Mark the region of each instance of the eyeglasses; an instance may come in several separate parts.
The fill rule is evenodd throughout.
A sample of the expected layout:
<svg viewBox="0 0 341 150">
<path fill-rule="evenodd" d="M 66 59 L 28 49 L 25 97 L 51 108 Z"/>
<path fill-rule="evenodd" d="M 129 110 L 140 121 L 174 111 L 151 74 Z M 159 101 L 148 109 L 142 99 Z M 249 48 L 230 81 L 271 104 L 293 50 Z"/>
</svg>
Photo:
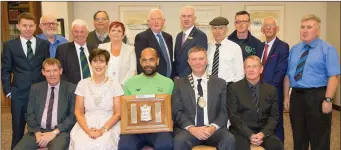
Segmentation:
<svg viewBox="0 0 341 150">
<path fill-rule="evenodd" d="M 241 21 L 235 21 L 235 24 L 246 24 L 250 21 L 243 20 Z"/>
<path fill-rule="evenodd" d="M 158 21 L 159 22 L 163 20 L 163 18 L 152 18 L 154 19 L 150 19 L 150 21 L 154 22 Z"/>
<path fill-rule="evenodd" d="M 265 24 L 264 23 L 263 28 L 272 28 L 276 26 L 275 24 Z"/>
<path fill-rule="evenodd" d="M 56 23 L 50 22 L 52 23 L 41 23 L 42 25 L 47 26 L 60 26 L 58 25 L 60 24 Z"/>
<path fill-rule="evenodd" d="M 106 18 L 95 18 L 95 21 L 98 22 L 103 22 L 109 20 Z"/>
</svg>

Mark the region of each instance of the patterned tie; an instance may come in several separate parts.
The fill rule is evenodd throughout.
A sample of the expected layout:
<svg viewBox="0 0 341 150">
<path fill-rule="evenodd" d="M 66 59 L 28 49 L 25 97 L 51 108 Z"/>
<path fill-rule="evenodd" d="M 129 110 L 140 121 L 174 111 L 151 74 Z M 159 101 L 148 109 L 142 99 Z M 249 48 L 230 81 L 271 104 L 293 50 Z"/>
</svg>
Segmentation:
<svg viewBox="0 0 341 150">
<path fill-rule="evenodd" d="M 91 76 L 87 60 L 86 56 L 84 52 L 84 48 L 82 47 L 80 47 L 80 56 L 82 71 L 83 79 L 87 78 Z"/>
<path fill-rule="evenodd" d="M 181 46 L 182 48 L 186 40 L 186 33 L 184 31 L 183 33 Z"/>
<path fill-rule="evenodd" d="M 265 66 L 267 60 L 268 54 L 268 49 L 269 45 L 267 44 L 266 43 L 264 50 L 264 52 L 262 60 L 262 65 Z"/>
<path fill-rule="evenodd" d="M 254 105 L 255 108 L 258 115 L 259 117 L 260 115 L 259 114 L 259 110 L 260 110 L 258 106 L 259 100 L 256 93 L 257 92 L 256 87 L 256 85 L 252 86 L 251 85 L 252 93 L 252 98 Z"/>
<path fill-rule="evenodd" d="M 159 39 L 159 46 L 161 47 L 161 51 L 166 61 L 167 65 L 167 77 L 170 77 L 171 75 L 171 65 L 170 56 L 168 56 L 167 49 L 164 42 L 163 38 L 159 32 L 157 35 L 157 36 Z"/>
<path fill-rule="evenodd" d="M 54 101 L 54 91 L 55 87 L 51 87 L 51 93 L 49 101 L 48 109 L 47 113 L 46 128 L 47 129 L 52 129 L 51 125 L 52 123 L 52 113 Z"/>
<path fill-rule="evenodd" d="M 204 124 L 204 111 L 202 107 L 200 107 L 198 102 L 200 101 L 198 99 L 197 101 L 197 126 L 203 126 Z M 197 87 L 198 93 L 200 97 L 203 97 L 203 90 L 201 84 L 202 79 L 198 79 L 197 82 L 198 80 L 198 85 Z"/>
<path fill-rule="evenodd" d="M 294 77 L 296 81 L 300 80 L 302 78 L 303 74 L 304 66 L 309 53 L 309 49 L 312 48 L 308 45 L 305 45 L 303 49 L 304 51 L 301 56 L 299 60 L 299 62 L 296 68 L 295 76 Z"/>
<path fill-rule="evenodd" d="M 29 40 L 26 42 L 27 46 L 27 58 L 30 64 L 32 65 L 33 63 L 33 56 L 34 58 L 32 47 L 31 46 L 32 42 Z"/>
<path fill-rule="evenodd" d="M 213 62 L 212 71 L 212 75 L 218 77 L 219 65 L 219 47 L 222 45 L 220 44 L 216 44 L 216 49 L 214 55 Z"/>
</svg>

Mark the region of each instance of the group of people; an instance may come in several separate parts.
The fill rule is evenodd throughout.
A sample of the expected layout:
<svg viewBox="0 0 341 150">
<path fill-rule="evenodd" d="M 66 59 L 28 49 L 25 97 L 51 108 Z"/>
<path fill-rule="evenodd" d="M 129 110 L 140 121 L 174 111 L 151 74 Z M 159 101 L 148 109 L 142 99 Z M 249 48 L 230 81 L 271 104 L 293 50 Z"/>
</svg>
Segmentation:
<svg viewBox="0 0 341 150">
<path fill-rule="evenodd" d="M 316 15 L 306 15 L 301 19 L 300 32 L 301 42 L 289 49 L 289 45 L 276 36 L 279 27 L 275 18 L 266 16 L 262 23 L 262 31 L 267 39 L 264 43 L 250 34 L 250 14 L 245 11 L 236 12 L 234 24 L 236 30 L 227 36 L 229 21 L 223 17 L 216 17 L 210 23 L 215 42 L 208 43 L 206 34 L 194 26 L 196 18 L 194 7 L 185 6 L 181 8 L 180 19 L 182 31 L 177 34 L 174 49 L 172 36 L 162 30 L 165 20 L 163 13 L 160 9 L 152 9 L 148 15 L 148 29 L 136 35 L 134 46 L 127 45 L 125 25 L 118 21 L 109 22 L 109 15 L 104 11 L 97 11 L 93 17 L 95 30 L 89 33 L 87 23 L 80 19 L 74 20 L 71 27 L 73 41 L 69 42 L 63 37 L 56 34 L 57 26 L 56 18 L 52 15 L 42 16 L 39 26 L 44 33 L 33 37 L 36 27 L 34 15 L 27 13 L 19 14 L 17 27 L 20 32 L 20 37 L 5 43 L 2 58 L 1 78 L 4 92 L 11 100 L 12 126 L 13 135 L 11 148 L 16 150 L 29 149 L 35 150 L 40 147 L 47 147 L 52 150 L 56 149 L 85 150 L 93 149 L 104 150 L 139 150 L 143 148 L 152 148 L 156 150 L 188 150 L 197 145 L 208 145 L 224 150 L 248 150 L 251 144 L 263 146 L 267 150 L 284 150 L 283 108 L 289 109 L 295 150 L 308 150 L 309 144 L 312 150 L 328 150 L 330 143 L 332 99 L 335 93 L 339 80 L 340 66 L 335 48 L 319 38 L 321 21 Z M 143 134 L 120 134 L 120 95 L 143 95 L 145 94 L 171 94 L 172 114 L 174 125 L 174 132 L 166 132 Z M 28 132 L 24 136 L 24 129 L 27 122 Z M 291 96 L 288 92 L 292 87 Z"/>
</svg>

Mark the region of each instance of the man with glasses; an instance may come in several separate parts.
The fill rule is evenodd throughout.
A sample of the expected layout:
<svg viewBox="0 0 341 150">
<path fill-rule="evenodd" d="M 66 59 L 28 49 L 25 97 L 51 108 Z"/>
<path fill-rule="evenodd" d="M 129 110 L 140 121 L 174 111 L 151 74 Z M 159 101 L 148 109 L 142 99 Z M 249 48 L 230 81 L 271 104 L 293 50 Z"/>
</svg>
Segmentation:
<svg viewBox="0 0 341 150">
<path fill-rule="evenodd" d="M 259 57 L 261 57 L 262 49 L 263 51 L 263 46 L 260 40 L 255 37 L 251 35 L 250 31 L 248 30 L 250 26 L 250 14 L 246 11 L 240 11 L 236 13 L 235 17 L 235 21 L 234 23 L 236 30 L 228 36 L 228 39 L 236 43 L 241 47 L 243 55 L 243 60 L 245 60 L 245 58 L 251 55 L 255 55 Z"/>
<path fill-rule="evenodd" d="M 49 41 L 50 44 L 49 49 L 50 53 L 50 57 L 54 58 L 56 54 L 56 49 L 59 45 L 69 42 L 63 36 L 59 35 L 57 35 L 57 32 L 59 24 L 58 25 L 57 20 L 55 16 L 51 15 L 45 15 L 40 18 L 40 24 L 39 26 L 43 33 L 36 36 L 36 37 Z"/>
<path fill-rule="evenodd" d="M 275 131 L 276 136 L 282 141 L 284 142 L 283 114 L 283 80 L 287 70 L 289 49 L 289 45 L 278 38 L 276 35 L 279 30 L 276 19 L 272 17 L 267 17 L 263 20 L 262 29 L 262 33 L 265 35 L 266 39 L 264 48 L 261 59 L 264 70 L 261 79 L 264 82 L 274 86 L 277 90 L 277 98 L 279 110 L 279 119 L 278 124 Z"/>
<path fill-rule="evenodd" d="M 95 13 L 93 17 L 95 30 L 90 32 L 89 32 L 87 40 L 87 44 L 88 43 L 97 47 L 98 47 L 99 44 L 110 42 L 109 33 L 109 26 L 110 20 L 109 22 L 109 17 L 106 11 L 100 10 Z M 122 41 L 127 44 L 127 40 L 126 36 L 125 36 Z"/>
</svg>

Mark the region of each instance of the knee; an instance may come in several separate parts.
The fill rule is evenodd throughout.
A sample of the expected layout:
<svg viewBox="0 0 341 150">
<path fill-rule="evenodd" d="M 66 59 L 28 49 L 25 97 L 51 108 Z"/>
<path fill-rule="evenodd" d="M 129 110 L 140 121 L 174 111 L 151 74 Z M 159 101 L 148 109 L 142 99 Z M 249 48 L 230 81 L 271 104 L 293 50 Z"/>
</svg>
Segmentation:
<svg viewBox="0 0 341 150">
<path fill-rule="evenodd" d="M 173 150 L 173 140 L 171 139 L 166 139 L 161 142 L 158 142 L 154 144 L 154 147 L 153 145 L 154 150 Z"/>
<path fill-rule="evenodd" d="M 235 145 L 236 141 L 236 140 L 233 134 L 231 133 L 227 133 L 229 134 L 224 134 L 224 139 L 223 137 L 221 143 L 225 145 Z"/>
</svg>

